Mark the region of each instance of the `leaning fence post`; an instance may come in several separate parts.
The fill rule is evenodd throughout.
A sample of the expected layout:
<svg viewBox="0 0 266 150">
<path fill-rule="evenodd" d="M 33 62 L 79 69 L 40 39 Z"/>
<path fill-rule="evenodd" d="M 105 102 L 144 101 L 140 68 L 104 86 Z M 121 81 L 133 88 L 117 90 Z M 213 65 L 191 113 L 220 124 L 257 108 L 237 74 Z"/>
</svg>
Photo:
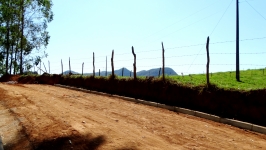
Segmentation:
<svg viewBox="0 0 266 150">
<path fill-rule="evenodd" d="M 163 81 L 165 81 L 165 70 L 164 72 L 165 68 L 164 69 L 165 66 L 165 60 L 164 53 L 165 49 L 164 51 L 163 41 L 162 44 L 162 71 L 163 77 Z"/>
<path fill-rule="evenodd" d="M 206 71 L 207 85 L 208 87 L 210 83 L 209 80 L 209 64 L 210 60 L 209 55 L 209 35 L 207 38 L 206 48 L 207 52 L 207 60 Z"/>
<path fill-rule="evenodd" d="M 134 52 L 134 47 L 132 45 L 132 53 L 134 57 L 133 70 L 134 68 L 134 81 L 136 78 L 136 54 Z"/>
<path fill-rule="evenodd" d="M 112 70 L 112 78 L 114 78 L 114 67 L 113 60 L 114 54 L 114 50 L 112 50 L 111 64 Z"/>
<path fill-rule="evenodd" d="M 45 70 L 46 74 L 47 72 L 46 67 L 44 63 L 43 63 Z"/>
</svg>

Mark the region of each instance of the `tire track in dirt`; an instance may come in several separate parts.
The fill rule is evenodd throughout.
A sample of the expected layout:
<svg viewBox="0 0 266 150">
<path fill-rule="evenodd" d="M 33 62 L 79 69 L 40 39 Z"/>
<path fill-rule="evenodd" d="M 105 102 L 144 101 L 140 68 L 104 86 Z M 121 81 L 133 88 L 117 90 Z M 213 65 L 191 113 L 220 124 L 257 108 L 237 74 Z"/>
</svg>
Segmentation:
<svg viewBox="0 0 266 150">
<path fill-rule="evenodd" d="M 170 141 L 170 143 L 175 143 L 178 145 L 183 144 L 181 143 L 186 143 L 186 141 L 192 138 L 197 139 L 206 139 L 206 141 L 211 142 L 216 142 L 219 146 L 223 147 L 223 146 L 222 142 L 220 145 L 219 141 L 225 140 L 222 138 L 217 137 L 215 140 L 208 138 L 208 132 L 203 132 L 199 134 L 192 134 L 189 136 L 187 136 L 186 132 L 191 132 L 191 130 L 195 132 L 197 132 L 197 130 L 194 125 L 190 128 L 186 127 L 187 126 L 183 123 L 179 123 L 182 128 L 182 132 L 178 134 L 172 134 L 168 131 L 171 131 L 176 130 L 173 125 L 174 124 L 178 124 L 179 121 L 182 122 L 189 119 L 190 122 L 195 122 L 196 125 L 199 120 L 204 124 L 207 124 L 212 123 L 210 126 L 206 125 L 203 127 L 207 129 L 214 124 L 217 126 L 221 126 L 222 127 L 222 129 L 218 129 L 217 134 L 221 133 L 224 129 L 223 128 L 229 128 L 236 129 L 234 132 L 241 133 L 243 133 L 243 130 L 235 128 L 233 128 L 230 126 L 221 124 L 191 116 L 181 114 L 179 114 L 185 116 L 179 120 L 177 119 L 173 120 L 169 120 L 166 122 L 162 120 L 163 121 L 153 120 L 154 116 L 159 115 L 164 115 L 164 112 L 169 112 L 164 110 L 158 111 L 154 111 L 153 107 L 145 106 L 145 107 L 147 111 L 149 107 L 152 110 L 144 112 L 147 113 L 151 112 L 150 115 L 148 114 L 144 116 L 148 116 L 148 119 L 142 118 L 137 117 L 141 115 L 141 113 L 142 112 L 138 113 L 137 108 L 135 110 L 134 106 L 135 107 L 139 107 L 139 104 L 133 104 L 135 105 L 130 105 L 130 107 L 128 107 L 124 105 L 124 109 L 120 108 L 121 110 L 111 107 L 114 105 L 109 105 L 109 117 L 116 117 L 121 116 L 121 118 L 127 118 L 127 121 L 131 120 L 130 124 L 131 123 L 141 124 L 141 122 L 145 122 L 142 127 L 141 129 L 149 130 L 151 132 L 161 136 L 162 137 L 167 141 Z M 123 113 L 122 111 L 128 109 L 134 109 L 133 112 L 134 110 L 135 115 L 130 114 L 126 114 L 122 115 Z M 156 124 L 163 124 L 163 126 L 161 127 L 156 126 Z M 151 127 L 151 123 L 148 121 L 150 120 L 154 121 L 154 122 Z M 133 103 L 127 102 L 122 102 L 127 104 L 131 104 Z M 162 131 L 156 133 L 156 129 L 157 130 Z M 199 145 L 204 145 L 204 143 L 199 143 Z M 184 136 L 181 139 L 180 136 Z M 228 136 L 228 138 L 233 138 L 229 136 Z M 211 132 L 216 132 L 215 130 Z M 226 137 L 226 132 L 224 136 Z M 175 140 L 175 139 L 179 139 L 180 140 Z M 103 102 L 101 101 L 101 103 L 105 103 Z M 144 119 L 143 121 L 140 119 Z M 167 115 L 164 116 L 167 117 Z M 197 141 L 194 142 L 197 143 Z M 135 118 L 140 118 L 138 119 Z M 172 137 L 177 137 L 175 138 Z"/>
<path fill-rule="evenodd" d="M 47 147 L 47 145 L 41 143 L 51 139 L 55 142 L 58 138 L 60 142 L 62 142 L 61 138 L 65 141 L 71 141 L 71 139 L 77 143 L 84 137 L 91 138 L 90 135 L 82 135 L 69 124 L 55 117 L 47 111 L 41 107 L 40 107 L 33 101 L 23 94 L 20 93 L 20 90 L 15 90 L 16 96 L 14 97 L 15 103 L 9 100 L 5 100 L 5 107 L 10 108 L 14 117 L 20 122 L 20 126 L 22 127 L 22 131 L 25 136 L 28 137 L 28 141 L 33 144 L 28 149 L 39 149 L 39 147 L 46 147 L 50 150 L 50 146 Z M 95 140 L 100 142 L 105 140 L 103 136 L 100 136 Z M 15 149 L 19 146 L 10 144 L 8 148 Z M 58 147 L 56 141 L 55 143 L 56 150 Z M 90 148 L 91 147 L 96 144 L 89 144 Z M 20 106 L 19 103 L 23 103 L 23 106 Z M 5 91 L 6 94 L 11 92 Z M 67 147 L 63 145 L 64 149 Z M 53 130 L 55 129 L 61 129 L 59 130 Z M 40 132 L 44 130 L 46 132 Z M 70 138 L 64 138 L 68 136 Z M 51 143 L 49 141 L 49 146 Z M 24 86 L 19 86 L 22 87 Z"/>
<path fill-rule="evenodd" d="M 91 101 L 88 99 L 92 99 L 99 96 L 97 95 L 85 94 L 89 97 L 82 97 L 83 101 L 78 101 L 81 100 L 81 96 L 76 96 L 76 95 L 81 93 L 75 93 L 75 91 L 70 91 L 74 94 L 70 96 L 64 94 L 64 101 L 66 101 L 73 105 L 76 103 L 81 103 L 82 106 L 85 106 L 90 107 L 84 111 L 85 110 L 80 109 L 76 109 L 72 111 L 75 113 L 71 115 L 72 117 L 78 114 L 85 114 L 81 117 L 94 121 L 92 122 L 97 122 L 97 125 L 91 126 L 89 127 L 93 128 L 98 127 L 96 128 L 101 128 L 100 126 L 104 127 L 100 130 L 106 130 L 107 133 L 112 134 L 112 132 L 108 129 L 109 130 L 103 129 L 109 127 L 109 128 L 114 127 L 116 127 L 119 120 L 117 117 L 111 117 L 111 115 L 102 114 L 98 114 L 96 118 L 95 117 L 90 115 L 91 113 L 92 115 L 95 110 L 99 110 L 112 109 L 117 110 L 116 107 L 112 107 L 112 103 L 114 102 L 109 102 L 108 103 L 108 98 L 106 99 L 106 97 L 100 97 L 102 98 L 107 100 L 107 101 L 101 101 L 101 105 L 99 106 L 93 102 L 89 102 Z M 126 130 L 128 131 L 120 130 L 115 133 L 116 134 L 120 134 L 124 136 L 126 136 L 130 133 L 138 132 L 140 131 Z M 132 138 L 134 135 L 135 139 L 143 140 L 142 139 L 139 135 L 140 133 L 136 134 L 131 134 Z M 75 124 L 71 125 L 81 132 L 83 132 L 80 128 L 82 127 Z M 161 143 L 161 140 L 151 141 L 153 143 Z M 125 125 L 121 124 L 122 128 L 127 128 L 129 124 Z M 149 133 L 144 133 L 151 137 L 154 136 Z M 47 92 L 48 91 L 47 89 L 46 94 L 51 94 L 53 93 Z M 115 123 L 114 125 L 109 123 L 111 122 Z M 101 122 L 97 121 L 96 120 L 101 120 Z M 121 100 L 119 101 L 123 102 L 125 101 Z M 56 95 L 59 96 L 61 95 Z M 61 106 L 64 107 L 66 106 Z M 104 108 L 99 108 L 102 107 Z"/>
</svg>

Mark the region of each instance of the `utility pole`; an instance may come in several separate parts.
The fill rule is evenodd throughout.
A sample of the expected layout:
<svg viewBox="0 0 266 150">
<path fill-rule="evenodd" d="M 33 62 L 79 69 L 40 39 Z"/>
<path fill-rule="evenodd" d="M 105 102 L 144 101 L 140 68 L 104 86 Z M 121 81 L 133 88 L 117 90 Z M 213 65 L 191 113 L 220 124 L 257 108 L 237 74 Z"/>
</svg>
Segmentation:
<svg viewBox="0 0 266 150">
<path fill-rule="evenodd" d="M 239 81 L 240 81 L 240 74 L 239 67 L 240 69 L 239 64 L 239 4 L 238 0 L 236 0 L 236 80 Z"/>
</svg>

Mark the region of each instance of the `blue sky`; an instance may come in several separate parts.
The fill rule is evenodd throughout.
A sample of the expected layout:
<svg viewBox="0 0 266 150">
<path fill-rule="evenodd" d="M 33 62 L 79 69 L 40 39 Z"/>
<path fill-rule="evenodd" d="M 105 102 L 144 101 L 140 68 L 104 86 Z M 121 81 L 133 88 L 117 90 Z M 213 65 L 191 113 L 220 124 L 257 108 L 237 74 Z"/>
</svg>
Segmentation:
<svg viewBox="0 0 266 150">
<path fill-rule="evenodd" d="M 206 69 L 206 52 L 205 45 L 207 36 L 210 36 L 210 72 L 227 71 L 235 70 L 235 40 L 236 33 L 235 12 L 236 0 L 126 0 L 86 0 L 68 1 L 54 0 L 53 3 L 54 20 L 48 25 L 48 30 L 51 37 L 49 45 L 45 50 L 49 56 L 43 60 L 47 67 L 49 59 L 51 66 L 51 73 L 61 73 L 61 59 L 63 60 L 64 66 L 64 70 L 68 70 L 68 58 L 71 57 L 71 69 L 77 72 L 81 72 L 83 61 L 84 63 L 84 72 L 92 72 L 92 59 L 93 51 L 95 54 L 95 70 L 105 70 L 105 60 L 107 55 L 108 71 L 112 70 L 111 69 L 110 59 L 112 50 L 114 50 L 114 60 L 115 70 L 125 67 L 133 71 L 133 56 L 131 52 L 131 46 L 134 46 L 135 52 L 137 56 L 137 71 L 146 70 L 153 68 L 158 68 L 162 66 L 161 52 L 161 42 L 164 42 L 165 52 L 165 66 L 173 68 L 178 74 L 185 73 L 183 74 L 203 73 Z M 245 69 L 262 68 L 266 67 L 266 0 L 239 0 L 240 18 L 240 69 Z"/>
</svg>

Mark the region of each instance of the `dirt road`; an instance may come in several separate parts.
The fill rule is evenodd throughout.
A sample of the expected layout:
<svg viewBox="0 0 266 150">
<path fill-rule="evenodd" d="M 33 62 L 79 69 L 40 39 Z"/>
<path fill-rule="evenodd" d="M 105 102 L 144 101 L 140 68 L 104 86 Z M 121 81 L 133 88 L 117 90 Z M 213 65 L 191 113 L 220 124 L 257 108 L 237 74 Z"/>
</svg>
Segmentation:
<svg viewBox="0 0 266 150">
<path fill-rule="evenodd" d="M 151 149 L 151 150 L 194 149 L 266 149 L 266 135 L 261 134 L 240 129 L 230 126 L 191 116 L 177 113 L 162 109 L 126 101 L 117 98 L 102 96 L 45 85 L 31 85 L 11 84 L 0 83 L 0 132 L 4 145 L 5 150 L 38 149 L 101 149 L 120 150 Z"/>
</svg>

